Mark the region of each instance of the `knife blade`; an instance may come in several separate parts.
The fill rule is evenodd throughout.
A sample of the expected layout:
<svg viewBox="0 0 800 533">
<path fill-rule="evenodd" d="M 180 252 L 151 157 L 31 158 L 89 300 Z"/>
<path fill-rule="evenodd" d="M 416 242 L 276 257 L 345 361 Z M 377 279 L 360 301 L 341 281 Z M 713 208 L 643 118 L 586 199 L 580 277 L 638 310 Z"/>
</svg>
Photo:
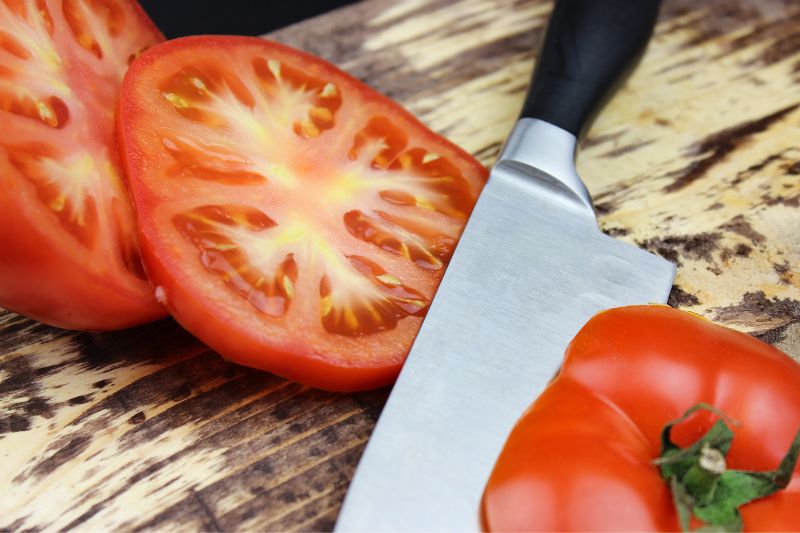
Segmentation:
<svg viewBox="0 0 800 533">
<path fill-rule="evenodd" d="M 598 228 L 590 197 L 574 166 L 576 140 L 597 106 L 635 62 L 647 44 L 657 17 L 660 0 L 558 0 L 552 13 L 544 43 L 523 110 L 502 151 L 479 198 L 405 364 L 360 461 L 337 520 L 336 531 L 479 531 L 479 503 L 487 478 L 513 424 L 557 371 L 567 344 L 589 318 L 603 309 L 630 304 L 666 302 L 676 268 L 665 260 L 603 234 Z"/>
</svg>

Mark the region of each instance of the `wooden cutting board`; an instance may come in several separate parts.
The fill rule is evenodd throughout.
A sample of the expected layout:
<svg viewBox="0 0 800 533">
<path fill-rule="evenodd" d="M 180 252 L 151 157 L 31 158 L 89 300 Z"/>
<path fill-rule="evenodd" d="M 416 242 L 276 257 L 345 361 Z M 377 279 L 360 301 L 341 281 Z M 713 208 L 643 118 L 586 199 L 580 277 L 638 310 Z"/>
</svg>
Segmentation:
<svg viewBox="0 0 800 533">
<path fill-rule="evenodd" d="M 0 322 L 0 529 L 164 530 L 330 530 L 354 468 L 389 391 L 347 395 L 325 393 L 227 363 L 168 320 L 120 332 L 104 334 L 69 332 L 48 327 L 7 312 Z M 680 266 L 670 303 L 757 335 L 800 359 L 800 26 L 800 4 L 787 0 L 666 0 L 656 35 L 635 74 L 605 109 L 582 144 L 578 167 L 595 199 L 603 230 L 662 255 Z M 520 107 L 550 4 L 540 0 L 369 0 L 274 33 L 271 37 L 331 60 L 408 107 L 433 128 L 491 165 Z"/>
</svg>

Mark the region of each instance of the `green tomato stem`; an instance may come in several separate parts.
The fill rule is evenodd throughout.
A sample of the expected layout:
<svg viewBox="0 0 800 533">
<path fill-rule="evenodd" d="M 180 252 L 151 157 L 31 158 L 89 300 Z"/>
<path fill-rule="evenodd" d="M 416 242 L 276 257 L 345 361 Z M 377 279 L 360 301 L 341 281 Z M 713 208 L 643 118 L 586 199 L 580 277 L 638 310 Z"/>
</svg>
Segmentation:
<svg viewBox="0 0 800 533">
<path fill-rule="evenodd" d="M 776 470 L 765 472 L 727 470 L 726 459 L 734 434 L 725 421 L 738 425 L 735 421 L 728 419 L 718 410 L 706 404 L 697 404 L 691 408 L 680 418 L 667 423 L 662 432 L 662 454 L 654 462 L 660 469 L 662 477 L 669 484 L 681 527 L 685 531 L 696 531 L 691 528 L 692 517 L 704 523 L 702 530 L 727 531 L 741 531 L 743 526 L 739 508 L 750 501 L 768 496 L 788 485 L 800 455 L 800 429 L 797 433 L 786 455 Z M 721 417 L 704 436 L 688 447 L 682 449 L 672 441 L 671 434 L 673 427 L 701 409 L 708 410 Z"/>
</svg>

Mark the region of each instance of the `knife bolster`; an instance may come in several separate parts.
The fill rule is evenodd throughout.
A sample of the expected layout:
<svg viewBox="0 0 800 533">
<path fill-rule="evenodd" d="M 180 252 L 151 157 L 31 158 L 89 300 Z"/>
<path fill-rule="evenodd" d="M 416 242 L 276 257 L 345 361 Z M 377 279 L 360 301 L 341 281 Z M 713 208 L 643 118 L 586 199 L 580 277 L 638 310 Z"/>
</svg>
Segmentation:
<svg viewBox="0 0 800 533">
<path fill-rule="evenodd" d="M 516 123 L 499 156 L 495 167 L 519 167 L 520 164 L 538 171 L 532 174 L 530 179 L 535 179 L 539 172 L 549 175 L 572 198 L 594 216 L 593 205 L 588 191 L 578 174 L 574 162 L 577 138 L 569 132 L 542 120 L 529 118 L 522 118 Z"/>
</svg>

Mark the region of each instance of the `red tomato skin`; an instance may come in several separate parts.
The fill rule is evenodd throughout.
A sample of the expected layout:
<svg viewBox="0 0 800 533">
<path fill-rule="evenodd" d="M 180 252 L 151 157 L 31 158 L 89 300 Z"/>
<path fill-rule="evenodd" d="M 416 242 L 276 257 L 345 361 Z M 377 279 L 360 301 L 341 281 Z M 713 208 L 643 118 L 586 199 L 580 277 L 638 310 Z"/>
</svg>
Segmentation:
<svg viewBox="0 0 800 533">
<path fill-rule="evenodd" d="M 6 309 L 54 326 L 66 329 L 107 331 L 129 327 L 161 318 L 167 313 L 153 298 L 136 298 L 137 294 L 117 285 L 111 277 L 90 274 L 82 263 L 63 251 L 58 245 L 48 246 L 53 236 L 41 232 L 40 226 L 27 219 L 13 197 L 0 190 L 0 241 L 3 245 L 3 259 L 0 263 L 0 300 Z"/>
<path fill-rule="evenodd" d="M 390 364 L 385 366 L 347 367 L 331 364 L 323 358 L 304 351 L 306 346 L 288 345 L 266 350 L 258 333 L 243 328 L 233 329 L 228 321 L 236 318 L 227 318 L 203 305 L 202 298 L 189 288 L 187 284 L 175 278 L 169 268 L 165 268 L 160 262 L 150 260 L 148 264 L 148 275 L 152 283 L 163 290 L 165 304 L 176 321 L 189 331 L 202 331 L 204 343 L 227 358 L 239 364 L 256 368 L 266 368 L 276 375 L 317 388 L 337 392 L 353 392 L 378 388 L 393 382 L 400 370 L 400 364 Z M 142 238 L 142 250 L 145 257 L 154 257 L 149 242 Z"/>
<path fill-rule="evenodd" d="M 98 267 L 98 257 L 77 256 L 66 242 L 72 239 L 51 220 L 42 220 L 42 209 L 34 195 L 15 179 L 3 179 L 0 191 L 0 307 L 47 324 L 65 329 L 104 331 L 121 329 L 141 324 L 165 317 L 167 313 L 156 301 L 146 280 L 132 280 L 129 272 L 120 275 L 118 266 Z M 125 5 L 130 9 L 140 31 L 156 40 L 165 38 L 136 0 L 128 0 Z M 114 121 L 101 139 L 116 149 Z M 70 79 L 80 78 L 89 65 L 75 63 Z M 6 174 L 12 175 L 0 159 L 0 169 Z M 45 218 L 51 217 L 52 213 L 46 212 Z"/>
<path fill-rule="evenodd" d="M 569 345 L 561 372 L 515 426 L 488 482 L 483 501 L 484 526 L 490 530 L 567 531 L 649 530 L 676 531 L 679 527 L 669 492 L 652 461 L 660 454 L 660 432 L 664 425 L 701 401 L 712 405 L 739 422 L 728 458 L 729 469 L 773 470 L 784 456 L 800 425 L 800 365 L 775 348 L 749 336 L 665 306 L 635 306 L 606 311 L 592 318 Z M 800 465 L 790 486 L 778 494 L 747 504 L 741 510 L 746 530 L 783 531 L 800 529 Z M 673 436 L 684 447 L 707 431 L 715 418 L 703 411 L 675 429 Z M 615 498 L 607 497 L 609 478 L 628 490 Z M 555 503 L 539 496 L 542 492 L 553 495 Z"/>
<path fill-rule="evenodd" d="M 353 392 L 379 388 L 392 384 L 400 371 L 408 347 L 402 346 L 401 357 L 377 362 L 372 357 L 368 363 L 347 365 L 339 364 L 313 352 L 306 343 L 298 342 L 279 345 L 272 339 L 267 347 L 263 332 L 237 326 L 235 317 L 219 309 L 209 308 L 205 303 L 203 297 L 192 290 L 192 280 L 181 279 L 179 265 L 171 264 L 160 254 L 151 236 L 156 234 L 155 221 L 140 215 L 158 202 L 151 191 L 133 186 L 133 197 L 139 213 L 138 224 L 141 249 L 151 283 L 164 293 L 164 304 L 176 321 L 226 358 L 243 365 L 266 370 L 282 377 L 324 390 L 339 392 Z M 148 50 L 132 64 L 123 82 L 122 94 L 131 94 L 140 79 L 148 74 L 150 66 L 173 51 L 188 47 L 212 47 L 263 45 L 264 41 L 255 37 L 207 36 L 193 36 L 170 40 Z M 392 113 L 421 128 L 428 129 L 418 119 L 397 104 L 346 73 L 310 54 L 270 41 L 271 46 L 300 63 L 311 64 L 317 74 L 335 70 L 338 77 L 348 80 L 348 90 L 386 107 Z M 117 131 L 123 165 L 128 176 L 141 176 L 147 154 L 141 153 L 136 144 L 128 121 L 143 110 L 134 98 L 121 98 L 117 117 Z M 443 137 L 431 134 L 442 150 L 456 155 L 485 180 L 488 176 L 486 169 L 469 154 Z M 385 350 L 386 346 L 373 346 L 364 349 Z"/>
</svg>

